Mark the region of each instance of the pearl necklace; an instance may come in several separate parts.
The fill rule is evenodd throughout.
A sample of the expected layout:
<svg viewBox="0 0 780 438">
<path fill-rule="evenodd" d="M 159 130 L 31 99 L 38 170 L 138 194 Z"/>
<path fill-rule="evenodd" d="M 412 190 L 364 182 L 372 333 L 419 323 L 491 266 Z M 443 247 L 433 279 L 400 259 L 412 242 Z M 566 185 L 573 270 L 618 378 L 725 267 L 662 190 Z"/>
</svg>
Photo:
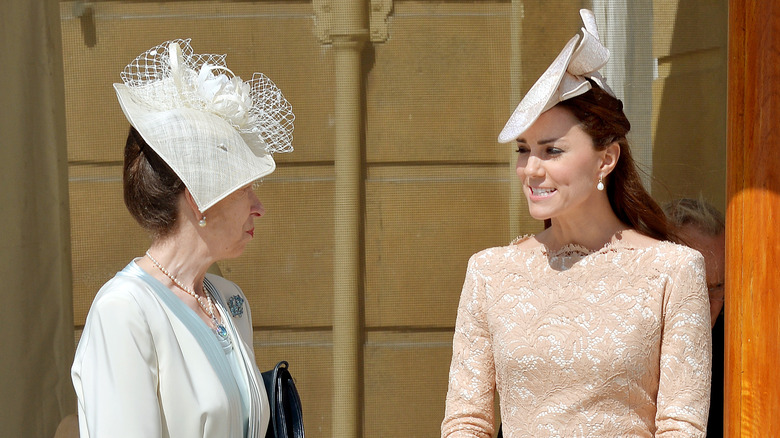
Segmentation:
<svg viewBox="0 0 780 438">
<path fill-rule="evenodd" d="M 215 313 L 212 299 L 210 295 L 206 293 L 206 289 L 204 286 L 204 293 L 207 303 L 207 307 L 204 303 L 202 298 L 192 289 L 186 286 L 174 276 L 153 257 L 151 255 L 147 249 L 145 254 L 159 270 L 171 280 L 175 285 L 195 298 L 202 310 L 209 315 L 216 328 L 214 330 L 216 334 L 223 338 L 227 336 L 226 328 L 218 320 Z"/>
</svg>

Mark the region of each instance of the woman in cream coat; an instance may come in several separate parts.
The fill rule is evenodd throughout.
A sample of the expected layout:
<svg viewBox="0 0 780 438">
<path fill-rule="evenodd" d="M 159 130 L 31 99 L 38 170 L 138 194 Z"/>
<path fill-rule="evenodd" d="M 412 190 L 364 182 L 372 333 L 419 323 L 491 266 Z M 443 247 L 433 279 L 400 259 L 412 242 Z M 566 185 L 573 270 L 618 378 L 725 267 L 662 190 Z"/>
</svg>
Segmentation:
<svg viewBox="0 0 780 438">
<path fill-rule="evenodd" d="M 253 355 L 251 315 L 244 294 L 233 282 L 205 272 L 216 261 L 239 256 L 254 235 L 254 220 L 265 213 L 253 190 L 253 183 L 276 169 L 271 153 L 291 150 L 293 114 L 281 92 L 264 76 L 258 74 L 246 83 L 224 66 L 224 55 L 195 55 L 187 40 L 175 40 L 156 46 L 133 60 L 122 73 L 123 84 L 114 84 L 122 108 L 132 127 L 126 144 L 123 182 L 125 202 L 132 216 L 153 236 L 151 245 L 144 255 L 133 260 L 102 287 L 92 303 L 71 372 L 79 403 L 79 425 L 81 437 L 265 437 L 269 419 L 268 399 Z"/>
</svg>

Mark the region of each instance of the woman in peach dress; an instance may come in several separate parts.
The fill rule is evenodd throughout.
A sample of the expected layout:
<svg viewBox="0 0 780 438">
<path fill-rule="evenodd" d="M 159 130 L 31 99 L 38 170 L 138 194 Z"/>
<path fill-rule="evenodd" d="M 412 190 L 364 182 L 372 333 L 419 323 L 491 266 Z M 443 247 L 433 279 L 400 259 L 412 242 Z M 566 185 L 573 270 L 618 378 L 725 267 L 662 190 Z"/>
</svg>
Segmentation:
<svg viewBox="0 0 780 438">
<path fill-rule="evenodd" d="M 500 142 L 517 141 L 517 169 L 532 217 L 545 221 L 548 227 L 537 235 L 520 237 L 508 246 L 483 250 L 470 258 L 458 310 L 442 437 L 492 437 L 495 432 L 494 395 L 498 391 L 503 434 L 507 437 L 636 437 L 705 436 L 710 387 L 710 322 L 703 257 L 697 252 L 675 243 L 662 211 L 641 185 L 626 139 L 630 126 L 619 101 L 597 71 L 608 61 L 609 51 L 600 43 L 593 13 L 583 9 L 584 30 L 567 45 L 518 106 L 499 137 Z"/>
</svg>

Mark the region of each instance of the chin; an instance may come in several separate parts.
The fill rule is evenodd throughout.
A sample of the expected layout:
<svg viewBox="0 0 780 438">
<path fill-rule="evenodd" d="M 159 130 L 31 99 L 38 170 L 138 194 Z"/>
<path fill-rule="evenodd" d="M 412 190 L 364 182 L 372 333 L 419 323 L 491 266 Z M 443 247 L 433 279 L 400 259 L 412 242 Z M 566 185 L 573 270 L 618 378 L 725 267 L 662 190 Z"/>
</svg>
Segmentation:
<svg viewBox="0 0 780 438">
<path fill-rule="evenodd" d="M 244 245 L 239 248 L 232 251 L 228 252 L 224 255 L 223 259 L 234 259 L 239 257 L 244 253 L 245 249 L 245 245 Z"/>
<path fill-rule="evenodd" d="M 544 220 L 551 219 L 552 216 L 549 213 L 531 210 L 529 210 L 529 215 L 534 219 L 542 221 Z"/>
</svg>

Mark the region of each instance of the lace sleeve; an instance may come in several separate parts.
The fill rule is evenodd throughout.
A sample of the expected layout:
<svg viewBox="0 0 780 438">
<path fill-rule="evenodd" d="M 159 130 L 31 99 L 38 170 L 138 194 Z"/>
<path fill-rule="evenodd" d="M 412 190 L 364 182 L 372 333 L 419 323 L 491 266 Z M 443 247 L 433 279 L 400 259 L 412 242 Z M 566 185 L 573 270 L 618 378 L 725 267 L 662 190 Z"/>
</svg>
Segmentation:
<svg viewBox="0 0 780 438">
<path fill-rule="evenodd" d="M 495 386 L 495 371 L 491 339 L 484 310 L 485 300 L 486 276 L 480 265 L 484 261 L 485 251 L 470 258 L 459 305 L 453 343 L 453 354 L 450 371 L 445 416 L 441 429 L 442 437 L 452 438 L 459 437 L 492 437 L 494 426 L 494 414 L 493 409 Z"/>
<path fill-rule="evenodd" d="M 711 373 L 711 337 L 708 300 L 703 257 L 698 253 L 689 251 L 681 262 L 675 274 L 668 281 L 664 305 L 660 366 L 660 379 L 657 400 L 656 437 L 705 437 L 709 409 Z"/>
</svg>

